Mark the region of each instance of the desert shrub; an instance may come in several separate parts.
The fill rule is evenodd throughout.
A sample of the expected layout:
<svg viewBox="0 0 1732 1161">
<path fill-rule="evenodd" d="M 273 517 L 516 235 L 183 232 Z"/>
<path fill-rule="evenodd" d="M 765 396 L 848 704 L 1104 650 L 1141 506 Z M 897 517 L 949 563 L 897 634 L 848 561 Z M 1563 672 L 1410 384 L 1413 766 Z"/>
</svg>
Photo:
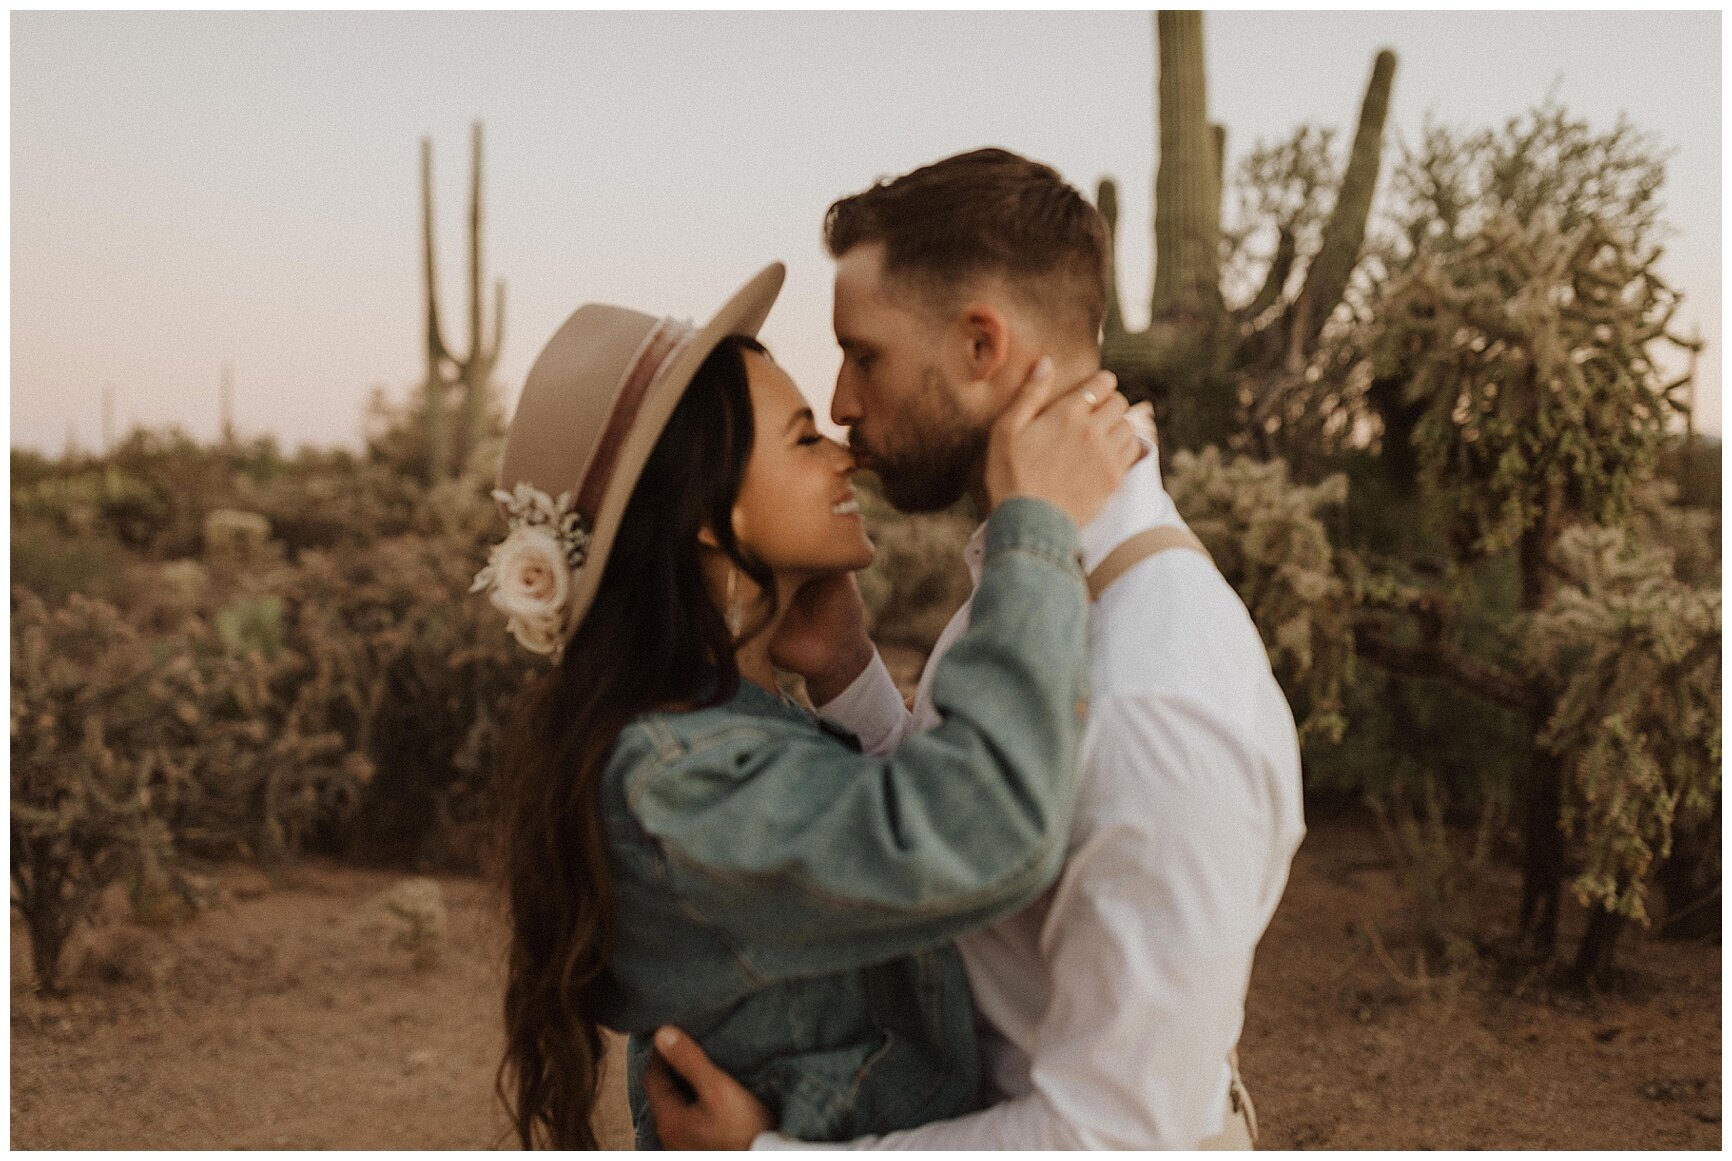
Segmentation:
<svg viewBox="0 0 1732 1161">
<path fill-rule="evenodd" d="M 1322 518 L 1323 510 L 1343 504 L 1346 498 L 1345 478 L 1337 475 L 1313 486 L 1292 483 L 1284 462 L 1224 457 L 1212 446 L 1199 453 L 1177 452 L 1166 482 L 1176 506 L 1244 601 L 1263 638 L 1274 669 L 1300 710 L 1301 734 L 1339 740 L 1344 732 L 1343 689 L 1353 676 L 1352 604 Z"/>
<path fill-rule="evenodd" d="M 206 512 L 202 527 L 205 558 L 212 560 L 221 558 L 242 566 L 261 563 L 270 557 L 271 527 L 268 519 L 258 513 L 228 508 L 217 508 Z"/>
<path fill-rule="evenodd" d="M 52 476 L 13 490 L 11 504 L 12 518 L 48 522 L 67 535 L 107 535 L 133 548 L 148 548 L 168 525 L 174 512 L 167 497 L 150 483 L 110 462 L 68 475 Z"/>
<path fill-rule="evenodd" d="M 270 859 L 293 853 L 312 825 L 351 804 L 371 771 L 324 715 L 327 688 L 289 652 L 274 660 L 258 649 L 228 649 L 217 632 L 195 615 L 169 636 L 149 636 L 127 621 L 118 607 L 75 594 L 57 608 L 15 586 L 12 611 L 12 866 L 14 901 L 30 933 L 38 983 L 56 990 L 63 943 L 108 884 L 125 879 L 136 901 L 173 891 L 196 903 L 196 892 L 182 870 L 186 857 L 242 854 Z"/>
<path fill-rule="evenodd" d="M 401 922 L 391 938 L 392 946 L 409 951 L 412 965 L 419 971 L 437 965 L 445 946 L 448 928 L 448 912 L 438 883 L 428 877 L 403 880 L 382 894 L 379 901 L 387 912 Z"/>
<path fill-rule="evenodd" d="M 329 548 L 403 534 L 413 528 L 415 512 L 424 488 L 417 482 L 384 465 L 341 459 L 327 463 L 309 459 L 308 464 L 296 463 L 294 470 L 279 470 L 260 483 L 244 473 L 236 481 L 235 495 L 237 503 L 264 516 L 291 558 L 308 548 Z"/>
<path fill-rule="evenodd" d="M 394 862 L 471 865 L 477 861 L 482 784 L 490 771 L 494 741 L 508 703 L 535 662 L 503 633 L 491 605 L 468 598 L 468 587 L 483 555 L 469 538 L 411 535 L 382 540 L 370 546 L 305 552 L 298 567 L 283 574 L 274 591 L 282 598 L 287 647 L 341 691 L 343 731 L 356 751 L 370 756 L 378 771 L 340 845 L 348 852 Z"/>
<path fill-rule="evenodd" d="M 1411 909 L 1422 952 L 1446 971 L 1465 967 L 1477 957 L 1480 938 L 1478 907 L 1492 864 L 1498 835 L 1507 819 L 1509 798 L 1501 783 L 1486 778 L 1475 798 L 1476 817 L 1470 831 L 1449 818 L 1449 795 L 1428 772 L 1387 782 L 1365 796 L 1385 846 L 1393 858 L 1397 880 Z"/>
<path fill-rule="evenodd" d="M 120 599 L 129 587 L 130 565 L 139 557 L 113 538 L 99 534 L 71 534 L 47 520 L 18 518 L 15 514 L 11 530 L 11 565 L 13 582 L 39 595 L 51 603 L 58 603 L 74 592 L 110 600 Z"/>
</svg>

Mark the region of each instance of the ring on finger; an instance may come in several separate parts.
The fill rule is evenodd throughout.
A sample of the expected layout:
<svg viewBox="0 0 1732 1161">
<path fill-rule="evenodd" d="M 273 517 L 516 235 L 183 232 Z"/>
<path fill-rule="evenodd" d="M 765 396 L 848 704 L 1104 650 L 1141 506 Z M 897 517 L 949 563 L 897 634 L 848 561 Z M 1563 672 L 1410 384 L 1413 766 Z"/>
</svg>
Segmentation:
<svg viewBox="0 0 1732 1161">
<path fill-rule="evenodd" d="M 1094 390 L 1085 388 L 1082 392 L 1082 397 L 1091 409 L 1098 405 L 1100 401 L 1100 397 Z"/>
</svg>

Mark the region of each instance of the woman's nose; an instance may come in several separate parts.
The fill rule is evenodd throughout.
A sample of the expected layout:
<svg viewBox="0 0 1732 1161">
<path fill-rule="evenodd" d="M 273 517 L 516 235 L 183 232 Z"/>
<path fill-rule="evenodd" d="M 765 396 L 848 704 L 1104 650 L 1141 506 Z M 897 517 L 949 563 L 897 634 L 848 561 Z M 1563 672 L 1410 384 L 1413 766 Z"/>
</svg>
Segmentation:
<svg viewBox="0 0 1732 1161">
<path fill-rule="evenodd" d="M 848 475 L 857 470 L 857 459 L 849 447 L 833 439 L 826 437 L 826 442 L 837 462 L 837 472 L 842 475 Z"/>
</svg>

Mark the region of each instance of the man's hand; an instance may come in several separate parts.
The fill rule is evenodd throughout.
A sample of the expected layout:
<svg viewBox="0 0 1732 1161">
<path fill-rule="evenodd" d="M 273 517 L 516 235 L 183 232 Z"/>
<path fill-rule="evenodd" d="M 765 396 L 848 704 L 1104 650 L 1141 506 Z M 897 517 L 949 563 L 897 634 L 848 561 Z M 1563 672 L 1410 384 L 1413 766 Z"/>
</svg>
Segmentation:
<svg viewBox="0 0 1732 1161">
<path fill-rule="evenodd" d="M 715 1066 L 694 1039 L 676 1028 L 667 1025 L 657 1030 L 654 1040 L 655 1052 L 642 1080 L 663 1147 L 676 1150 L 749 1149 L 759 1133 L 775 1128 L 768 1109 L 728 1074 Z"/>
<path fill-rule="evenodd" d="M 813 703 L 820 706 L 841 694 L 872 660 L 873 646 L 867 634 L 865 606 L 853 573 L 840 573 L 811 580 L 799 589 L 769 645 L 771 661 L 779 667 L 804 677 Z"/>
</svg>

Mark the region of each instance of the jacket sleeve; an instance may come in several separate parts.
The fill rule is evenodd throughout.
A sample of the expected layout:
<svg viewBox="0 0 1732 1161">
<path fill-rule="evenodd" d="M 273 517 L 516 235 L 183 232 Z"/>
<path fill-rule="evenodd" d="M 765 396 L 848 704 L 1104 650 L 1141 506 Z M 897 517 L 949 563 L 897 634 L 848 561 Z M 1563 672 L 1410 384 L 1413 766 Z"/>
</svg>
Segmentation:
<svg viewBox="0 0 1732 1161">
<path fill-rule="evenodd" d="M 767 979 L 829 972 L 871 964 L 948 940 L 1016 909 L 1052 882 L 1061 865 L 1075 799 L 1087 606 L 1073 522 L 1045 502 L 1017 498 L 1003 503 L 988 522 L 985 560 L 969 629 L 941 662 L 932 689 L 941 724 L 882 756 L 860 754 L 815 729 L 764 718 L 644 769 L 625 786 L 631 811 L 661 854 L 669 887 L 689 911 L 728 935 L 748 967 Z"/>
</svg>

